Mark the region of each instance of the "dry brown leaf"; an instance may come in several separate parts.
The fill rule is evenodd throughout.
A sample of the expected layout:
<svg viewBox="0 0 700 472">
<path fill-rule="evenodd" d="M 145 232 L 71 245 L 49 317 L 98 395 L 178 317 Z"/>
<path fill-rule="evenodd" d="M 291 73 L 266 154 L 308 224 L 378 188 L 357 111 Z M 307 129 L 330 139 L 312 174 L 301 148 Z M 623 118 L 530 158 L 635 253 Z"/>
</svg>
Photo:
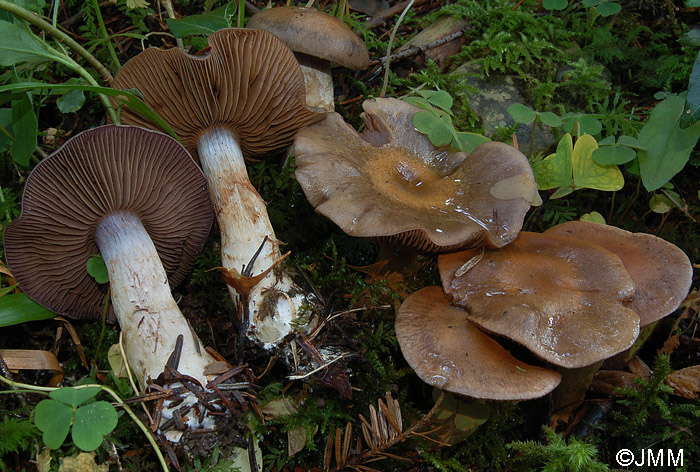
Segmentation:
<svg viewBox="0 0 700 472">
<path fill-rule="evenodd" d="M 672 372 L 666 377 L 665 382 L 674 389 L 674 394 L 689 399 L 697 398 L 700 391 L 700 365 L 696 365 Z"/>
</svg>

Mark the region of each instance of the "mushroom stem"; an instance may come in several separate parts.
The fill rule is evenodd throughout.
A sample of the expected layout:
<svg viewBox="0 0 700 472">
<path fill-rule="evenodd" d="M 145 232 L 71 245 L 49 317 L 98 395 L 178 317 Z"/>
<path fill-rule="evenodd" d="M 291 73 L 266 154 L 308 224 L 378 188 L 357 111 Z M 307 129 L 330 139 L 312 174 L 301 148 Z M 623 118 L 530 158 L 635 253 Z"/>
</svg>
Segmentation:
<svg viewBox="0 0 700 472">
<path fill-rule="evenodd" d="M 109 274 L 113 307 L 124 336 L 127 359 L 143 388 L 162 373 L 166 364 L 176 345 L 178 335 L 184 335 L 178 371 L 196 379 L 205 387 L 208 381 L 204 373 L 205 366 L 215 361 L 206 352 L 172 297 L 166 274 L 156 249 L 140 219 L 132 213 L 119 212 L 110 214 L 100 223 L 95 232 L 95 241 L 103 258 Z"/>
<path fill-rule="evenodd" d="M 222 266 L 227 269 L 243 272 L 267 235 L 269 243 L 264 244 L 247 275 L 252 277 L 262 273 L 277 262 L 282 257 L 277 239 L 268 216 L 265 203 L 249 180 L 242 153 L 236 138 L 232 132 L 223 128 L 212 128 L 202 135 L 198 142 L 198 153 L 202 169 L 209 183 L 210 192 L 221 234 Z M 248 300 L 250 319 L 248 336 L 262 342 L 266 347 L 270 347 L 292 331 L 292 326 L 307 298 L 286 272 L 275 268 L 249 291 Z M 239 296 L 234 287 L 229 285 L 229 291 L 234 299 Z"/>
<path fill-rule="evenodd" d="M 325 60 L 308 55 L 299 53 L 294 53 L 297 59 L 302 73 L 304 77 L 304 82 L 306 94 L 306 102 L 308 107 L 313 108 L 319 108 L 331 112 L 335 111 L 334 100 L 334 88 L 332 79 L 330 62 Z"/>
</svg>

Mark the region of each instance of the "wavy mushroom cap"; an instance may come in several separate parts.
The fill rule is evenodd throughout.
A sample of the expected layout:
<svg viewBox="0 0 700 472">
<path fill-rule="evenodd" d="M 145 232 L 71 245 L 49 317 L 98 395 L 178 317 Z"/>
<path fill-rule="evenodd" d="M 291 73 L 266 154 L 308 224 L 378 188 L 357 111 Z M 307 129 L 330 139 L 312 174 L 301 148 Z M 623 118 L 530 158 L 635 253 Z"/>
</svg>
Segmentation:
<svg viewBox="0 0 700 472">
<path fill-rule="evenodd" d="M 482 244 L 500 247 L 515 239 L 522 226 L 524 216 L 538 195 L 531 167 L 523 154 L 507 144 L 492 142 L 483 144 L 471 153 L 453 152 L 433 146 L 427 137 L 414 128 L 412 119 L 418 108 L 400 100 L 391 98 L 379 98 L 363 102 L 366 130 L 360 135 L 336 113 L 329 113 L 325 120 L 302 130 L 295 136 L 296 176 L 308 200 L 317 211 L 332 220 L 349 235 L 360 237 L 382 237 L 426 251 L 446 251 Z"/>
<path fill-rule="evenodd" d="M 595 244 L 564 237 L 525 232 L 521 232 L 516 240 L 503 248 L 482 253 L 476 249 L 440 256 L 439 267 L 444 289 L 452 303 L 467 310 L 470 320 L 489 332 L 504 336 L 526 347 L 535 354 L 555 365 L 570 369 L 586 366 L 607 358 L 630 347 L 637 338 L 639 331 L 639 316 L 628 306 L 634 295 L 634 284 L 622 262 L 616 255 Z"/>
<path fill-rule="evenodd" d="M 266 9 L 255 14 L 247 22 L 246 27 L 267 30 L 278 38 L 293 51 L 330 61 L 349 69 L 358 70 L 368 67 L 369 63 L 369 56 L 365 43 L 347 26 L 340 20 L 317 9 L 293 6 L 286 6 Z"/>
<path fill-rule="evenodd" d="M 423 381 L 438 388 L 476 398 L 498 400 L 525 400 L 541 397 L 552 391 L 559 383 L 561 377 L 557 372 L 526 364 L 516 359 L 499 344 L 469 321 L 467 312 L 450 305 L 440 287 L 427 287 L 412 294 L 405 300 L 398 311 L 395 329 L 402 352 L 408 363 Z"/>
<path fill-rule="evenodd" d="M 685 298 L 692 284 L 692 266 L 686 254 L 676 246 L 658 237 L 643 233 L 634 233 L 612 226 L 581 221 L 573 221 L 554 226 L 544 233 L 574 238 L 597 244 L 614 253 L 621 259 L 635 286 L 634 297 L 629 307 L 637 311 L 642 327 L 666 316 L 678 308 Z"/>
<path fill-rule="evenodd" d="M 263 155 L 291 144 L 295 131 L 323 118 L 324 114 L 309 110 L 306 106 L 304 80 L 294 55 L 276 38 L 266 31 L 230 28 L 217 31 L 209 36 L 207 49 L 200 55 L 191 55 L 178 48 L 166 50 L 150 48 L 123 64 L 111 87 L 119 89 L 139 89 L 145 103 L 159 114 L 175 131 L 188 151 L 196 155 L 198 138 L 209 129 L 217 127 L 227 128 L 235 134 L 246 157 Z M 128 108 L 122 110 L 122 122 L 153 128 L 153 124 Z"/>
<path fill-rule="evenodd" d="M 181 282 L 192 268 L 209 232 L 213 217 L 206 181 L 199 168 L 184 148 L 172 138 L 159 132 L 128 126 L 107 125 L 82 132 L 69 140 L 55 152 L 36 166 L 30 174 L 24 190 L 21 216 L 7 228 L 4 238 L 6 258 L 21 289 L 33 300 L 55 312 L 77 318 L 97 318 L 101 316 L 108 285 L 97 283 L 86 271 L 87 262 L 91 255 L 99 253 L 94 237 L 95 230 L 106 215 L 116 212 L 129 212 L 139 217 L 154 243 L 172 286 Z"/>
</svg>

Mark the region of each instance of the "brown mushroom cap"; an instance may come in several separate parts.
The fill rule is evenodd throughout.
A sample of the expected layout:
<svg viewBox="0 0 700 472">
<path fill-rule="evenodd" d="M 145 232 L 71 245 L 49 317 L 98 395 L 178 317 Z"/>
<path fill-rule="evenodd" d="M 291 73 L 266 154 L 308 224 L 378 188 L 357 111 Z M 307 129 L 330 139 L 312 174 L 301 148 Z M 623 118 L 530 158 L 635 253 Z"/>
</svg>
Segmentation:
<svg viewBox="0 0 700 472">
<path fill-rule="evenodd" d="M 285 6 L 266 9 L 255 14 L 247 22 L 247 27 L 265 30 L 273 34 L 294 52 L 298 52 L 329 61 L 350 69 L 359 70 L 369 66 L 369 56 L 366 46 L 362 40 L 340 20 L 317 9 L 293 6 Z"/>
<path fill-rule="evenodd" d="M 433 386 L 449 391 L 477 398 L 499 400 L 523 400 L 541 397 L 552 391 L 560 382 L 560 373 L 520 362 L 506 351 L 503 347 L 468 321 L 468 315 L 464 310 L 451 306 L 439 287 L 427 287 L 409 296 L 400 307 L 395 326 L 397 338 L 404 356 L 409 364 L 423 381 Z"/>
<path fill-rule="evenodd" d="M 609 225 L 580 221 L 572 221 L 549 228 L 544 234 L 549 234 L 574 238 L 597 244 L 614 253 L 620 258 L 635 284 L 634 297 L 629 307 L 637 311 L 642 327 L 666 316 L 678 308 L 685 298 L 692 284 L 692 266 L 686 254 L 676 246 L 658 237 L 643 233 L 634 233 Z"/>
<path fill-rule="evenodd" d="M 112 87 L 119 89 L 138 89 L 143 95 L 144 102 L 161 116 L 175 131 L 188 151 L 195 155 L 199 138 L 210 128 L 223 127 L 233 131 L 246 157 L 262 155 L 291 144 L 295 131 L 321 119 L 324 114 L 311 111 L 306 107 L 304 80 L 294 55 L 276 38 L 266 31 L 230 28 L 217 31 L 208 37 L 209 47 L 204 54 L 196 56 L 188 54 L 178 48 L 166 50 L 149 48 L 127 62 L 115 77 Z M 153 128 L 153 124 L 143 118 L 129 108 L 122 108 L 122 122 Z"/>
<path fill-rule="evenodd" d="M 154 243 L 172 286 L 181 282 L 189 272 L 202 248 L 211 226 L 213 215 L 206 181 L 199 168 L 182 146 L 167 135 L 137 127 L 109 125 L 85 131 L 72 138 L 32 170 L 24 190 L 21 216 L 7 228 L 4 238 L 6 258 L 20 287 L 32 299 L 55 312 L 77 318 L 97 318 L 101 316 L 108 284 L 100 285 L 87 272 L 86 267 L 89 256 L 100 253 L 93 238 L 95 229 L 106 215 L 120 211 L 132 213 L 139 217 Z"/>
<path fill-rule="evenodd" d="M 469 319 L 487 331 L 504 336 L 523 345 L 540 357 L 556 365 L 567 368 L 582 367 L 607 358 L 630 347 L 637 338 L 639 331 L 639 318 L 635 311 L 627 307 L 634 293 L 634 284 L 620 259 L 612 253 L 595 244 L 558 236 L 521 232 L 515 241 L 502 248 L 481 254 L 477 249 L 440 256 L 439 266 L 444 289 L 452 303 L 469 311 Z"/>
<path fill-rule="evenodd" d="M 480 146 L 469 155 L 434 147 L 427 137 L 414 128 L 412 119 L 418 108 L 398 99 L 380 98 L 363 102 L 366 130 L 360 135 L 336 113 L 331 113 L 320 123 L 301 130 L 295 137 L 296 175 L 309 201 L 319 212 L 332 220 L 349 235 L 360 237 L 386 237 L 426 251 L 454 250 L 482 243 L 499 247 L 511 242 L 520 230 L 526 213 L 537 196 L 535 181 L 527 158 L 512 147 L 502 143 L 490 142 Z"/>
</svg>

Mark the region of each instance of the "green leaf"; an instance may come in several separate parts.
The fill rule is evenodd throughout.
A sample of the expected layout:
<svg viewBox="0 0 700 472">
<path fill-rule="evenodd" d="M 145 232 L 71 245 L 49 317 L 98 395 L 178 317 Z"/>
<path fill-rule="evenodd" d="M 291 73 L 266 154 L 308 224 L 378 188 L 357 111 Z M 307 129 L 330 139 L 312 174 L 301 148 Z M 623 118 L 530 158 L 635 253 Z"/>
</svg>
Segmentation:
<svg viewBox="0 0 700 472">
<path fill-rule="evenodd" d="M 56 55 L 47 50 L 40 40 L 30 32 L 15 24 L 4 20 L 0 20 L 0 66 L 11 66 L 23 62 L 34 62 L 51 61 L 55 60 Z"/>
<path fill-rule="evenodd" d="M 30 299 L 24 294 L 11 294 L 0 297 L 0 327 L 3 327 L 31 321 L 43 320 L 55 317 L 56 314 L 38 304 Z"/>
<path fill-rule="evenodd" d="M 638 153 L 639 167 L 644 187 L 651 192 L 661 187 L 685 166 L 700 136 L 700 123 L 696 123 L 685 129 L 680 129 L 680 119 L 684 109 L 684 97 L 675 95 L 669 97 L 657 105 L 644 125 L 638 136 L 638 140 L 647 149 Z"/>
<path fill-rule="evenodd" d="M 48 395 L 53 399 L 74 407 L 76 407 L 84 402 L 93 398 L 102 390 L 98 387 L 88 387 L 79 389 L 72 387 L 64 387 L 53 391 Z"/>
<path fill-rule="evenodd" d="M 656 213 L 663 214 L 668 212 L 676 206 L 673 203 L 666 195 L 662 194 L 655 194 L 650 198 L 649 206 L 652 211 Z"/>
<path fill-rule="evenodd" d="M 11 293 L 13 291 L 18 287 L 18 284 L 16 283 L 7 287 L 0 288 L 0 297 L 4 296 Z"/>
<path fill-rule="evenodd" d="M 433 108 L 431 104 L 430 104 L 428 100 L 422 97 L 404 97 L 403 100 L 408 103 L 420 108 L 425 109 L 429 109 Z"/>
<path fill-rule="evenodd" d="M 603 17 L 611 16 L 619 13 L 622 9 L 621 5 L 615 2 L 608 2 L 600 4 L 596 8 L 596 12 Z"/>
<path fill-rule="evenodd" d="M 63 113 L 72 113 L 78 111 L 84 104 L 86 99 L 84 94 L 82 90 L 73 89 L 63 95 L 57 99 L 56 103 L 59 110 Z"/>
<path fill-rule="evenodd" d="M 554 10 L 563 10 L 567 8 L 568 2 L 567 0 L 543 0 L 542 5 L 543 8 L 549 11 Z"/>
<path fill-rule="evenodd" d="M 545 124 L 551 127 L 556 128 L 562 126 L 562 121 L 560 117 L 555 114 L 551 112 L 543 112 L 538 114 L 540 120 Z"/>
<path fill-rule="evenodd" d="M 587 188 L 608 191 L 615 191 L 621 189 L 624 184 L 624 178 L 621 172 L 617 166 L 611 165 L 602 166 L 596 163 L 593 158 L 593 153 L 598 147 L 597 141 L 590 135 L 582 135 L 576 142 L 572 156 L 574 184 L 574 189 Z"/>
<path fill-rule="evenodd" d="M 623 164 L 632 160 L 636 157 L 636 152 L 632 149 L 628 147 L 619 145 L 610 145 L 606 146 L 602 146 L 593 152 L 593 157 L 596 162 L 601 165 L 618 165 Z"/>
<path fill-rule="evenodd" d="M 530 123 L 536 119 L 537 115 L 535 111 L 528 107 L 522 104 L 518 103 L 514 103 L 508 107 L 507 112 L 512 116 L 516 123 L 521 123 L 526 124 Z"/>
<path fill-rule="evenodd" d="M 685 6 L 691 8 L 693 8 L 700 7 L 700 0 L 686 0 L 685 2 Z"/>
<path fill-rule="evenodd" d="M 36 427 L 43 432 L 43 440 L 45 445 L 51 449 L 59 449 L 64 442 L 68 434 L 70 428 L 73 415 L 73 409 L 63 403 L 49 399 L 44 399 L 36 406 L 34 420 Z"/>
<path fill-rule="evenodd" d="M 38 124 L 30 94 L 26 92 L 21 94 L 15 99 L 12 100 L 12 111 L 13 131 L 15 139 L 11 146 L 11 153 L 14 161 L 21 166 L 28 166 L 31 154 L 36 150 L 37 142 Z M 18 78 L 13 67 L 12 77 L 15 84 L 18 80 Z"/>
<path fill-rule="evenodd" d="M 169 28 L 173 35 L 178 38 L 182 38 L 192 35 L 209 35 L 218 30 L 232 26 L 231 22 L 231 18 L 236 12 L 236 2 L 232 2 L 227 5 L 216 9 L 209 13 L 188 16 L 180 19 L 166 19 Z"/>
<path fill-rule="evenodd" d="M 453 105 L 453 100 L 449 93 L 443 90 L 439 90 L 428 99 L 429 103 L 440 108 L 449 113 Z"/>
<path fill-rule="evenodd" d="M 11 148 L 13 141 L 13 139 L 9 137 L 12 136 L 12 108 L 0 108 L 0 127 L 3 129 L 0 129 L 0 152 L 3 152 Z"/>
<path fill-rule="evenodd" d="M 570 113 L 565 114 L 562 118 L 563 124 L 562 129 L 568 133 L 577 134 L 579 133 L 579 126 L 580 128 L 580 134 L 585 134 L 596 135 L 600 133 L 602 129 L 602 123 L 595 117 L 587 114 L 579 113 Z"/>
<path fill-rule="evenodd" d="M 546 190 L 561 187 L 571 187 L 573 183 L 572 159 L 573 149 L 573 143 L 571 135 L 567 133 L 560 140 L 557 147 L 556 153 L 549 156 L 533 165 L 533 170 L 537 184 L 539 190 Z"/>
<path fill-rule="evenodd" d="M 98 284 L 104 284 L 109 282 L 109 274 L 103 259 L 100 254 L 96 254 L 90 256 L 87 262 L 87 271 L 89 275 L 93 277 Z"/>
<path fill-rule="evenodd" d="M 683 129 L 687 128 L 700 120 L 700 51 L 696 57 L 689 81 L 689 86 L 684 107 L 684 111 L 681 117 L 680 124 L 680 128 Z"/>
<path fill-rule="evenodd" d="M 681 36 L 679 42 L 684 45 L 694 47 L 700 46 L 700 29 L 692 29 Z"/>
<path fill-rule="evenodd" d="M 41 90 L 48 89 L 50 94 L 61 94 L 74 89 L 98 93 L 112 97 L 119 101 L 122 104 L 126 105 L 169 135 L 180 141 L 177 135 L 168 124 L 154 111 L 150 108 L 132 91 L 119 90 L 105 87 L 71 84 L 53 84 L 37 82 L 25 82 L 0 86 L 0 94 L 7 92 L 16 94 L 32 90 Z"/>
<path fill-rule="evenodd" d="M 490 141 L 490 139 L 482 135 L 476 133 L 466 132 L 457 132 L 453 139 L 452 145 L 454 149 L 460 151 L 469 153 L 473 152 L 475 148 L 484 143 Z"/>
<path fill-rule="evenodd" d="M 636 149 L 641 150 L 646 150 L 646 148 L 640 143 L 638 139 L 630 136 L 625 135 L 621 135 L 618 139 L 617 144 Z"/>
<path fill-rule="evenodd" d="M 581 215 L 580 220 L 582 221 L 602 224 L 606 224 L 605 218 L 598 212 L 596 211 L 592 211 L 592 212 Z"/>
<path fill-rule="evenodd" d="M 72 431 L 72 437 L 73 441 L 77 447 L 85 451 L 92 451 L 98 448 L 104 439 L 104 436 L 112 432 L 116 426 L 118 421 L 118 416 L 114 407 L 109 403 L 105 401 L 98 401 L 77 409 L 75 414 Z"/>
<path fill-rule="evenodd" d="M 412 120 L 413 124 L 418 131 L 427 135 L 432 144 L 437 147 L 446 146 L 451 142 L 453 128 L 448 124 L 429 111 L 423 111 L 425 110 L 415 113 Z"/>
</svg>

